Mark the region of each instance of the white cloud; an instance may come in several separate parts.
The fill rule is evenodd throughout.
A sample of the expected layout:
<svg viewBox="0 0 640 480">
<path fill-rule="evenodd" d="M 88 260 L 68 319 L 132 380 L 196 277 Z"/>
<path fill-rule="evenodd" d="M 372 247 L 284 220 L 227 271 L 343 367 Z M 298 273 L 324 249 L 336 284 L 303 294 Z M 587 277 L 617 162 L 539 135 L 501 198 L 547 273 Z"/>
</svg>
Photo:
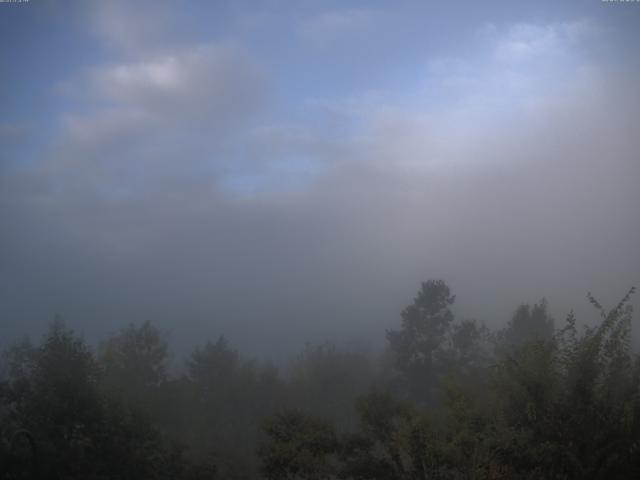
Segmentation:
<svg viewBox="0 0 640 480">
<path fill-rule="evenodd" d="M 489 125 L 507 121 L 511 122 L 520 115 L 526 115 L 528 110 L 551 99 L 561 99 L 589 80 L 584 78 L 592 74 L 594 59 L 585 53 L 598 37 L 600 30 L 595 22 L 588 20 L 577 20 L 568 22 L 542 24 L 534 23 L 520 23 L 501 28 L 492 25 L 481 29 L 481 37 L 475 56 L 434 58 L 428 61 L 426 71 L 426 80 L 413 103 L 416 109 L 427 109 L 438 116 L 442 124 L 448 122 L 462 132 L 479 131 L 484 132 Z"/>
<path fill-rule="evenodd" d="M 207 44 L 188 47 L 174 52 L 153 55 L 137 61 L 97 67 L 91 70 L 88 77 L 89 89 L 98 99 L 145 110 L 146 112 L 175 117 L 182 121 L 191 118 L 206 122 L 216 116 L 226 121 L 243 112 L 259 101 L 262 90 L 262 82 L 259 71 L 239 48 L 226 45 Z"/>
<path fill-rule="evenodd" d="M 84 198 L 83 202 L 139 201 L 162 190 L 177 202 L 188 201 L 193 185 L 214 186 L 235 154 L 236 140 L 252 128 L 253 115 L 260 111 L 265 91 L 263 76 L 247 53 L 235 45 L 209 43 L 188 46 L 163 52 L 147 52 L 134 58 L 128 57 L 119 62 L 95 66 L 65 83 L 66 90 L 85 105 L 82 111 L 69 111 L 60 115 L 60 133 L 37 172 L 57 185 L 55 191 L 67 193 L 55 198 L 70 199 L 75 195 Z"/>
<path fill-rule="evenodd" d="M 497 60 L 503 62 L 520 62 L 533 61 L 539 59 L 555 59 L 572 53 L 573 49 L 581 47 L 583 43 L 599 31 L 594 22 L 586 19 L 576 20 L 577 21 L 543 24 L 519 23 L 511 26 L 506 34 L 500 37 L 497 42 L 494 55 Z"/>
<path fill-rule="evenodd" d="M 214 44 L 132 50 L 138 41 L 131 37 L 123 43 L 124 55 L 118 62 L 97 66 L 72 82 L 75 91 L 90 91 L 80 110 L 62 116 L 62 134 L 48 162 L 0 178 L 0 219 L 7 234 L 2 240 L 16 278 L 40 279 L 43 271 L 72 272 L 59 283 L 61 307 L 73 309 L 79 298 L 87 298 L 86 312 L 103 311 L 106 319 L 115 303 L 124 322 L 156 313 L 169 321 L 194 315 L 208 325 L 214 311 L 220 321 L 210 328 L 246 328 L 253 319 L 269 319 L 274 336 L 290 330 L 294 318 L 299 328 L 332 328 L 355 318 L 370 329 L 389 321 L 420 279 L 447 274 L 461 294 L 478 302 L 519 301 L 525 295 L 549 294 L 570 284 L 578 290 L 626 288 L 637 276 L 639 231 L 630 214 L 638 203 L 638 138 L 634 129 L 638 115 L 633 72 L 624 84 L 615 74 L 580 57 L 585 27 L 579 22 L 562 24 L 536 24 L 487 29 L 484 47 L 477 57 L 444 58 L 430 62 L 426 83 L 342 98 L 315 99 L 304 105 L 302 120 L 286 118 L 286 108 L 254 117 L 264 83 L 251 58 L 240 48 Z M 322 46 L 373 25 L 365 14 L 323 15 L 306 25 L 308 39 Z M 76 272 L 86 270 L 99 286 L 87 287 Z M 52 302 L 24 302 L 44 311 Z M 339 128 L 323 128 L 339 115 Z"/>
</svg>

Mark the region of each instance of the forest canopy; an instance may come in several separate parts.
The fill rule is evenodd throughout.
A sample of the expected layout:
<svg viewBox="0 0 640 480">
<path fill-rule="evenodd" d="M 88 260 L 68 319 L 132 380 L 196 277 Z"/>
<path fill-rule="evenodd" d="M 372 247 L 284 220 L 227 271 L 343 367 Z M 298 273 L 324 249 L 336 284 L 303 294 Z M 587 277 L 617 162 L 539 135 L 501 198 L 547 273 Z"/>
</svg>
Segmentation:
<svg viewBox="0 0 640 480">
<path fill-rule="evenodd" d="M 20 341 L 4 352 L 0 386 L 1 478 L 116 479 L 425 479 L 543 479 L 636 478 L 640 473 L 640 359 L 630 346 L 633 288 L 608 312 L 590 293 L 587 297 L 600 317 L 598 325 L 579 327 L 573 313 L 558 323 L 547 312 L 547 301 L 518 306 L 504 328 L 495 331 L 474 320 L 455 318 L 455 297 L 444 280 L 423 282 L 413 302 L 402 311 L 396 328 L 386 331 L 387 349 L 376 354 L 340 349 L 331 344 L 307 345 L 283 372 L 266 362 L 244 357 L 222 337 L 194 349 L 181 370 L 169 369 L 170 351 L 166 335 L 149 323 L 128 326 L 93 349 L 58 317 L 40 342 Z"/>
</svg>

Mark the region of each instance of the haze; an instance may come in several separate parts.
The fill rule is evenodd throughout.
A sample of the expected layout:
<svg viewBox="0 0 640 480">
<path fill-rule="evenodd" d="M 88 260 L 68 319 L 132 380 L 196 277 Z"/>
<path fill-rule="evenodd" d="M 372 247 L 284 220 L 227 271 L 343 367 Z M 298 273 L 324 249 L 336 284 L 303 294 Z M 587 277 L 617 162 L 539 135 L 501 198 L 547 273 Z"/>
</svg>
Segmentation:
<svg viewBox="0 0 640 480">
<path fill-rule="evenodd" d="M 235 347 L 250 354 L 281 359 L 308 341 L 361 339 L 381 343 L 424 279 L 444 277 L 457 296 L 457 311 L 495 325 L 504 324 L 520 302 L 535 302 L 545 295 L 556 318 L 586 306 L 585 293 L 590 290 L 608 307 L 640 280 L 640 188 L 640 61 L 640 6 L 636 3 L 590 1 L 380 2 L 233 1 L 149 2 L 58 2 L 33 0 L 24 4 L 0 4 L 0 318 L 4 344 L 25 334 L 40 335 L 56 313 L 92 341 L 131 323 L 150 321 L 170 333 L 172 343 L 186 349 L 223 333 Z"/>
</svg>

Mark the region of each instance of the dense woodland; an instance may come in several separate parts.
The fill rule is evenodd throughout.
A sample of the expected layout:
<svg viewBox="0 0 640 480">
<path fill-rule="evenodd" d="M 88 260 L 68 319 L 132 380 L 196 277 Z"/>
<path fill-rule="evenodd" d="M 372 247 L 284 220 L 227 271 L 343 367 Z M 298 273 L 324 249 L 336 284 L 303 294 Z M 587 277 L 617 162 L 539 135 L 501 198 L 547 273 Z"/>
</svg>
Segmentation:
<svg viewBox="0 0 640 480">
<path fill-rule="evenodd" d="M 517 307 L 509 323 L 495 331 L 476 321 L 454 318 L 455 297 L 445 282 L 431 280 L 423 283 L 413 303 L 403 310 L 395 328 L 386 332 L 386 351 L 376 354 L 340 349 L 329 344 L 307 346 L 286 369 L 241 356 L 223 337 L 196 348 L 179 370 L 170 369 L 167 337 L 152 324 L 132 325 L 93 348 L 57 318 L 40 342 L 20 341 L 4 352 L 0 385 L 0 478 L 101 479 L 454 479 L 640 479 L 640 360 L 631 348 L 631 290 L 614 309 L 607 311 L 589 294 L 588 298 L 601 318 L 598 324 L 584 327 L 572 314 L 556 323 L 548 314 L 546 301 Z"/>
</svg>

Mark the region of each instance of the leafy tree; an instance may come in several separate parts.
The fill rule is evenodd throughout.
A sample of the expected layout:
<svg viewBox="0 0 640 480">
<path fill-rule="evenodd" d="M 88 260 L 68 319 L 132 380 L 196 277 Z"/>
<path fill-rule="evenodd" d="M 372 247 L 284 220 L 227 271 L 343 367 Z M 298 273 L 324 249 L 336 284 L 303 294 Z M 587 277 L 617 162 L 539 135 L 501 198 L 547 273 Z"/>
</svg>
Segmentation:
<svg viewBox="0 0 640 480">
<path fill-rule="evenodd" d="M 50 439 L 58 450 L 70 453 L 74 446 L 83 442 L 87 431 L 92 430 L 100 420 L 100 400 L 98 391 L 99 371 L 91 352 L 81 339 L 68 329 L 61 320 L 57 319 L 52 324 L 43 344 L 29 353 L 23 351 L 25 363 L 18 370 L 27 376 L 15 380 L 28 383 L 30 392 L 22 398 L 21 410 L 24 416 L 25 423 L 30 424 L 36 435 Z"/>
<path fill-rule="evenodd" d="M 569 315 L 566 325 L 552 340 L 529 342 L 514 352 L 507 352 L 497 367 L 496 397 L 506 423 L 501 451 L 502 461 L 511 468 L 513 478 L 634 478 L 640 474 L 640 452 L 637 447 L 640 433 L 640 362 L 630 349 L 630 324 L 632 312 L 629 302 L 633 288 L 612 311 L 606 312 L 592 296 L 588 297 L 600 312 L 603 322 L 595 328 L 587 328 L 582 335 L 578 334 L 574 315 Z"/>
<path fill-rule="evenodd" d="M 374 391 L 358 399 L 357 406 L 360 422 L 360 430 L 354 434 L 346 434 L 343 442 L 342 459 L 344 463 L 342 478 L 367 479 L 391 479 L 406 480 L 432 477 L 437 467 L 437 459 L 438 453 L 430 424 L 426 416 L 410 405 L 394 398 L 390 393 Z"/>
<path fill-rule="evenodd" d="M 215 343 L 209 342 L 194 351 L 187 362 L 188 382 L 185 386 L 189 393 L 185 406 L 188 410 L 183 417 L 183 424 L 192 426 L 183 439 L 190 445 L 198 458 L 202 459 L 214 456 L 220 474 L 226 478 L 253 478 L 258 474 L 254 450 L 260 436 L 260 426 L 264 419 L 273 412 L 280 403 L 282 386 L 276 368 L 255 361 L 243 359 L 236 350 L 232 349 L 224 338 L 220 337 Z"/>
<path fill-rule="evenodd" d="M 208 342 L 201 348 L 195 349 L 187 363 L 188 372 L 191 379 L 205 390 L 218 389 L 229 383 L 240 364 L 240 360 L 238 352 L 230 348 L 225 338 L 221 335 L 215 343 Z"/>
<path fill-rule="evenodd" d="M 25 430 L 37 449 L 38 472 L 42 478 L 89 479 L 110 478 L 136 478 L 159 479 L 177 478 L 188 464 L 178 452 L 167 445 L 157 431 L 148 421 L 117 400 L 105 394 L 100 385 L 103 378 L 92 352 L 78 336 L 57 319 L 40 345 L 34 346 L 26 342 L 9 352 L 10 371 L 7 381 L 2 384 L 0 399 L 14 429 Z"/>
<path fill-rule="evenodd" d="M 332 425 L 327 421 L 303 413 L 299 411 L 285 411 L 274 416 L 266 421 L 263 428 L 268 440 L 260 448 L 258 452 L 261 463 L 261 472 L 266 480 L 320 480 L 335 478 L 337 468 L 335 459 L 338 451 L 338 441 L 336 433 Z"/>
<path fill-rule="evenodd" d="M 435 399 L 435 389 L 440 371 L 440 366 L 439 358 L 454 318 L 453 314 L 450 308 L 455 299 L 446 283 L 441 280 L 430 280 L 421 284 L 421 288 L 414 300 L 413 304 L 405 308 L 401 314 L 402 322 L 400 330 L 390 330 L 386 332 L 389 346 L 396 356 L 396 364 L 398 369 L 404 376 L 412 398 L 430 403 Z"/>
<path fill-rule="evenodd" d="M 355 415 L 354 405 L 357 398 L 367 390 L 372 379 L 371 371 L 369 362 L 365 355 L 348 351 L 340 351 L 333 345 L 327 343 L 320 345 L 307 345 L 301 354 L 292 363 L 290 376 L 289 391 L 295 406 L 299 408 L 332 421 L 340 428 L 352 428 L 356 426 L 354 419 Z"/>
<path fill-rule="evenodd" d="M 443 401 L 443 387 L 445 379 L 452 374 L 470 377 L 478 373 L 478 369 L 485 368 L 488 362 L 490 333 L 485 326 L 472 320 L 455 321 L 451 307 L 455 300 L 447 284 L 441 280 L 431 280 L 423 282 L 413 304 L 404 309 L 401 314 L 402 321 L 400 330 L 387 330 L 388 344 L 396 359 L 396 366 L 403 384 L 402 389 L 407 393 L 409 398 L 422 404 L 434 406 Z"/>
<path fill-rule="evenodd" d="M 425 281 L 413 304 L 403 311 L 401 329 L 387 332 L 389 345 L 384 358 L 395 360 L 395 371 L 405 384 L 403 395 L 383 388 L 384 367 L 374 374 L 366 356 L 337 350 L 330 345 L 308 346 L 291 366 L 291 375 L 283 381 L 274 367 L 243 357 L 222 338 L 194 350 L 181 377 L 167 372 L 168 347 L 163 335 L 149 324 L 126 328 L 100 346 L 99 356 L 58 319 L 40 343 L 18 342 L 5 354 L 0 382 L 0 478 L 121 479 L 250 479 L 257 478 L 366 480 L 483 479 L 595 479 L 640 478 L 640 359 L 630 347 L 632 311 L 629 303 L 633 289 L 609 312 L 591 294 L 587 296 L 602 318 L 598 325 L 580 330 L 572 312 L 557 332 L 547 312 L 546 302 L 518 308 L 506 329 L 500 334 L 501 348 L 490 351 L 491 331 L 473 320 L 454 321 L 451 309 L 454 299 L 444 281 Z M 359 396 L 369 383 L 379 388 Z M 306 413 L 291 407 L 306 407 Z"/>
<path fill-rule="evenodd" d="M 549 315 L 547 311 L 548 302 L 544 298 L 539 302 L 531 306 L 527 304 L 520 305 L 516 310 L 504 331 L 502 333 L 502 339 L 507 347 L 517 347 L 529 341 L 544 340 L 548 340 L 552 338 L 554 334 L 554 320 Z"/>
<path fill-rule="evenodd" d="M 167 378 L 168 348 L 167 342 L 162 332 L 148 322 L 146 322 L 140 326 L 130 325 L 102 343 L 99 349 L 99 361 L 104 371 L 105 379 L 105 384 L 129 396 L 137 397 L 140 401 L 146 392 L 160 386 Z"/>
</svg>

